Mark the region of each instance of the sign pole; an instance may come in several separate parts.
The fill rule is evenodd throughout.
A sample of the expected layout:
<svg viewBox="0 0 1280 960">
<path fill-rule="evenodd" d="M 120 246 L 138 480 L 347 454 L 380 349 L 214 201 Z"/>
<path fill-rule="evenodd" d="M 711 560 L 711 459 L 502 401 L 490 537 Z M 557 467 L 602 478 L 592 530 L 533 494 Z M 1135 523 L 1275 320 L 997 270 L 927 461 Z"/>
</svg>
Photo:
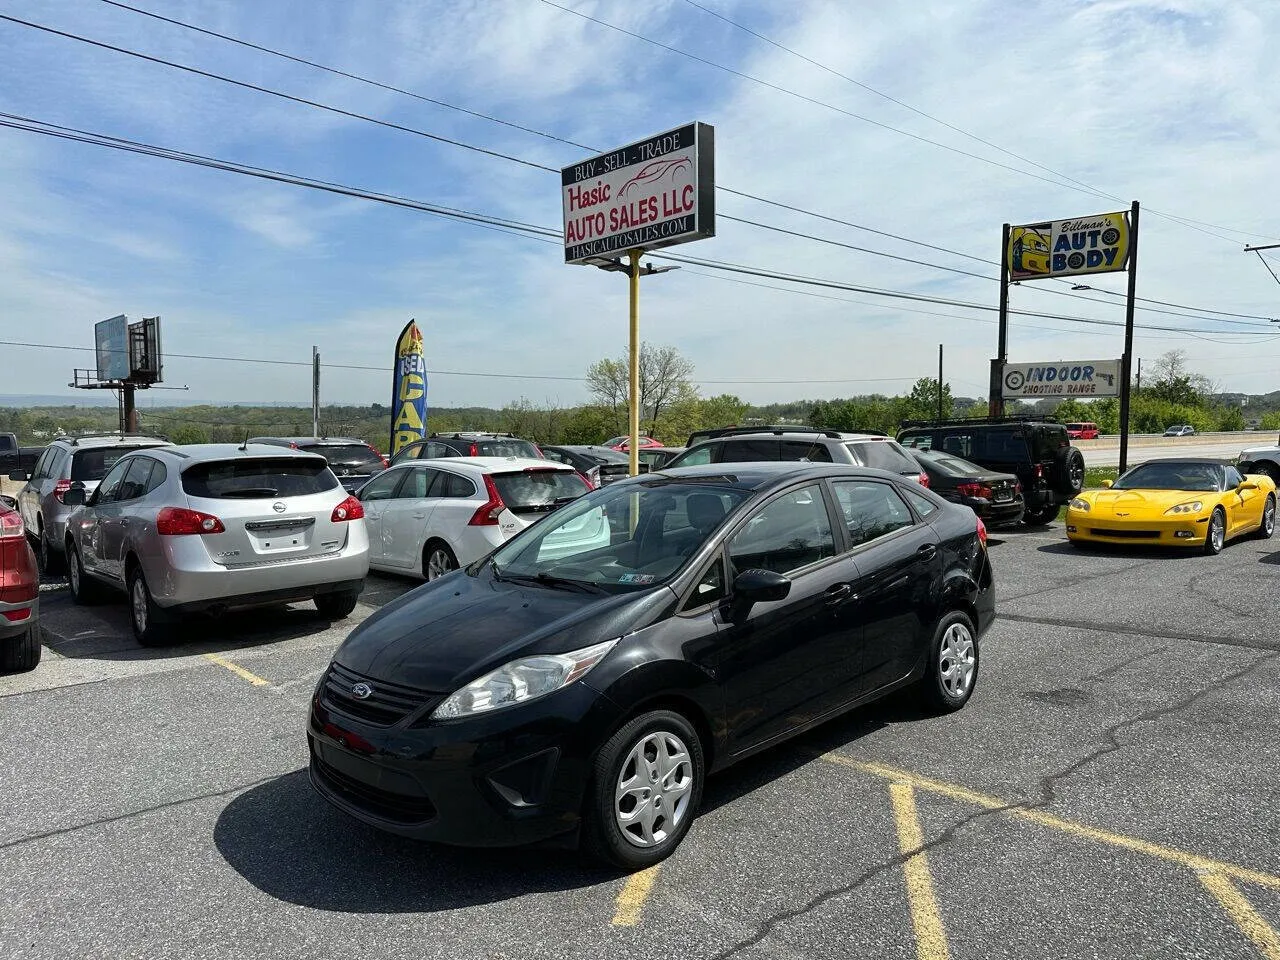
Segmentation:
<svg viewBox="0 0 1280 960">
<path fill-rule="evenodd" d="M 1122 357 L 1119 411 L 1120 426 L 1119 471 L 1122 475 L 1127 468 L 1130 408 L 1130 388 L 1136 292 L 1136 278 L 1138 242 L 1139 201 L 1132 202 L 1130 217 L 1130 247 L 1128 269 L 1128 286 L 1125 325 L 1124 350 Z"/>
<path fill-rule="evenodd" d="M 937 418 L 940 422 L 944 417 L 943 392 L 943 344 L 939 344 L 938 361 L 938 403 L 937 410 L 938 416 Z"/>
<path fill-rule="evenodd" d="M 320 385 L 320 359 L 317 346 L 313 345 L 312 382 L 313 437 L 319 438 L 319 407 Z"/>
<path fill-rule="evenodd" d="M 990 380 L 989 415 L 993 417 L 1003 417 L 1005 413 L 1003 377 L 1004 366 L 1007 362 L 1008 342 L 1008 300 L 1009 274 L 1008 251 L 1010 239 L 1011 226 L 1008 222 L 1002 226 L 1002 236 L 1000 286 L 998 320 L 998 342 L 997 357 L 992 363 Z"/>
<path fill-rule="evenodd" d="M 641 250 L 633 249 L 628 251 L 629 267 L 629 445 L 629 476 L 639 475 L 639 459 L 638 455 L 640 412 L 640 346 L 638 324 L 639 289 Z"/>
</svg>

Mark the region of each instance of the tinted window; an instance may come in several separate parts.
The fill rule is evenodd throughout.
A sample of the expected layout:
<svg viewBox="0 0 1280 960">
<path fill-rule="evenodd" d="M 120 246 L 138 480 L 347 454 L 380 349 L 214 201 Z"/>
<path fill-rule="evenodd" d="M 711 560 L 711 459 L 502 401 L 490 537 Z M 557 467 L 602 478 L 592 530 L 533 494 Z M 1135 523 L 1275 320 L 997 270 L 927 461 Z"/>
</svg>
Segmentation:
<svg viewBox="0 0 1280 960">
<path fill-rule="evenodd" d="M 343 445 L 315 445 L 304 447 L 308 452 L 317 453 L 326 458 L 329 463 L 348 468 L 370 468 L 381 471 L 383 465 L 381 456 L 364 444 L 345 444 Z"/>
<path fill-rule="evenodd" d="M 469 498 L 476 495 L 475 485 L 467 478 L 454 474 L 440 471 L 438 480 L 433 489 L 433 495 L 448 498 Z"/>
<path fill-rule="evenodd" d="M 909 489 L 905 489 L 901 491 L 905 496 L 909 503 L 915 508 L 917 513 L 922 517 L 927 517 L 938 509 L 938 504 L 917 490 Z"/>
<path fill-rule="evenodd" d="M 398 463 L 404 460 L 421 458 L 428 455 L 426 452 L 428 445 L 427 441 L 416 441 L 403 447 L 392 456 L 392 463 Z"/>
<path fill-rule="evenodd" d="M 1039 428 L 1031 430 L 1031 437 L 1036 459 L 1042 461 L 1054 460 L 1058 450 L 1069 445 L 1070 441 L 1064 428 L 1056 427 L 1054 428 Z"/>
<path fill-rule="evenodd" d="M 744 439 L 727 441 L 720 445 L 720 462 L 743 462 L 776 461 L 780 460 L 780 444 L 777 439 Z"/>
<path fill-rule="evenodd" d="M 365 501 L 375 501 L 393 497 L 397 488 L 408 471 L 401 469 L 384 472 L 380 474 L 363 487 L 360 493 L 360 500 Z"/>
<path fill-rule="evenodd" d="M 107 473 L 122 456 L 140 448 L 136 446 L 113 446 L 74 451 L 70 480 L 91 482 L 102 480 Z"/>
<path fill-rule="evenodd" d="M 477 440 L 474 445 L 477 449 L 477 455 L 488 457 L 515 457 L 540 459 L 541 455 L 537 447 L 529 441 L 514 439 L 503 439 L 499 440 Z"/>
<path fill-rule="evenodd" d="M 1219 468 L 1212 464 L 1171 461 L 1152 461 L 1129 470 L 1114 483 L 1112 489 L 1156 489 L 1206 492 L 1219 490 L 1220 476 Z"/>
<path fill-rule="evenodd" d="M 548 448 L 544 448 L 543 453 L 547 459 L 562 463 L 577 466 L 569 454 L 556 450 Z"/>
<path fill-rule="evenodd" d="M 397 499 L 420 499 L 435 495 L 431 493 L 432 484 L 438 474 L 436 470 L 426 467 L 413 467 L 397 494 Z"/>
<path fill-rule="evenodd" d="M 797 461 L 806 460 L 812 462 L 832 462 L 831 454 L 824 444 L 809 442 L 783 441 L 780 445 L 780 459 L 787 461 Z"/>
<path fill-rule="evenodd" d="M 856 546 L 886 535 L 900 529 L 913 525 L 914 520 L 904 500 L 890 484 L 866 480 L 839 480 L 833 482 L 836 498 L 849 532 L 851 545 Z"/>
<path fill-rule="evenodd" d="M 41 480 L 51 475 L 51 469 L 54 453 L 54 448 L 49 448 L 38 458 L 31 475 L 31 480 Z"/>
<path fill-rule="evenodd" d="M 492 475 L 492 479 L 503 501 L 510 510 L 515 514 L 542 512 L 587 493 L 589 488 L 582 478 L 573 472 L 561 470 L 535 470 L 524 472 Z"/>
<path fill-rule="evenodd" d="M 325 492 L 337 488 L 339 483 L 324 461 L 293 458 L 255 458 L 194 464 L 182 474 L 182 489 L 191 497 L 221 499 L 243 499 L 303 496 Z"/>
<path fill-rule="evenodd" d="M 930 467 L 942 475 L 952 477 L 966 477 L 988 472 L 984 468 L 960 458 L 937 452 L 931 452 L 922 455 Z"/>
<path fill-rule="evenodd" d="M 167 478 L 167 469 L 164 464 L 158 461 L 152 461 L 152 469 L 144 492 L 149 493 L 153 491 L 163 484 Z"/>
<path fill-rule="evenodd" d="M 723 559 L 718 555 L 699 578 L 682 609 L 689 610 L 696 609 L 723 599 L 727 594 L 727 585 L 725 576 Z"/>
<path fill-rule="evenodd" d="M 677 461 L 670 464 L 674 467 L 703 465 L 712 463 L 716 444 L 709 444 L 689 451 L 678 457 Z"/>
<path fill-rule="evenodd" d="M 128 461 L 115 464 L 102 480 L 95 494 L 95 503 L 105 503 L 114 501 L 129 466 Z"/>
<path fill-rule="evenodd" d="M 848 449 L 861 464 L 868 467 L 900 473 L 919 473 L 919 466 L 905 454 L 899 451 L 894 444 L 886 441 L 867 441 L 847 444 Z"/>
<path fill-rule="evenodd" d="M 133 500 L 145 494 L 152 469 L 153 462 L 150 458 L 142 457 L 137 457 L 132 459 L 124 479 L 117 492 L 115 499 L 119 501 Z"/>
<path fill-rule="evenodd" d="M 765 505 L 729 543 L 729 554 L 735 573 L 758 568 L 786 574 L 835 554 L 834 534 L 820 486 L 813 484 L 785 494 Z"/>
</svg>

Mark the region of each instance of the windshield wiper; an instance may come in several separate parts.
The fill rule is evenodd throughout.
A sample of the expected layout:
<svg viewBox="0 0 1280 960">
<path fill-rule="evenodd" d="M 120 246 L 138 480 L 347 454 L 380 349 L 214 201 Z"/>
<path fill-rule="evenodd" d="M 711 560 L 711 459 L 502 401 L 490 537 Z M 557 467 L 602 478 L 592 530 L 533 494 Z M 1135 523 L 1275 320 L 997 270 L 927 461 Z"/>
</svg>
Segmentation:
<svg viewBox="0 0 1280 960">
<path fill-rule="evenodd" d="M 532 575 L 508 574 L 500 577 L 503 581 L 532 583 L 555 589 L 565 589 L 585 593 L 604 593 L 603 588 L 585 581 L 561 577 L 543 572 Z"/>
</svg>

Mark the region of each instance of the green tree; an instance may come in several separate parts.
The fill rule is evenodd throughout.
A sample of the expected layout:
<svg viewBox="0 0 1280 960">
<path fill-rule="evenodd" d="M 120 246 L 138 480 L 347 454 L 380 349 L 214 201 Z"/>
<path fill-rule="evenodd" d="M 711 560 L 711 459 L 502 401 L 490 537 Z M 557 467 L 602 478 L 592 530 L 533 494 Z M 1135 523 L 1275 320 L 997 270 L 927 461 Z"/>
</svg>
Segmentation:
<svg viewBox="0 0 1280 960">
<path fill-rule="evenodd" d="M 906 415 L 901 419 L 936 419 L 939 415 L 939 381 L 935 378 L 924 377 L 917 380 L 906 399 Z M 945 419 L 953 416 L 954 404 L 951 389 L 949 383 L 943 382 L 941 386 L 941 417 Z"/>
<path fill-rule="evenodd" d="M 168 432 L 169 440 L 176 444 L 196 444 L 209 442 L 209 433 L 204 427 L 192 424 L 182 424 Z"/>
<path fill-rule="evenodd" d="M 660 435 L 663 417 L 674 405 L 697 399 L 697 390 L 692 381 L 694 366 L 673 347 L 644 343 L 641 347 L 639 361 L 639 394 L 642 432 L 652 436 Z M 590 366 L 587 372 L 588 387 L 597 405 L 611 410 L 616 433 L 625 433 L 628 423 L 630 385 L 628 356 L 624 354 L 620 359 L 601 359 Z"/>
</svg>

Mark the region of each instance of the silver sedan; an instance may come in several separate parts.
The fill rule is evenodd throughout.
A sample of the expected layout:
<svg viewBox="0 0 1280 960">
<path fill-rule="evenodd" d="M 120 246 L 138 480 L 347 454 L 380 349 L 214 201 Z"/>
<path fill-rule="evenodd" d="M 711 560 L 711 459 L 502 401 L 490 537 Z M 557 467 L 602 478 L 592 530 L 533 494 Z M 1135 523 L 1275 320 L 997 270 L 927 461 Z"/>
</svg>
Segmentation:
<svg viewBox="0 0 1280 960">
<path fill-rule="evenodd" d="M 65 502 L 81 506 L 69 517 L 65 542 L 71 591 L 78 602 L 88 603 L 112 588 L 127 593 L 134 634 L 147 647 L 171 641 L 176 618 L 183 613 L 216 613 L 237 608 L 313 599 L 320 613 L 337 620 L 352 612 L 369 567 L 368 540 L 360 502 L 346 493 L 322 457 L 276 446 L 205 444 L 139 450 L 119 459 L 87 500 L 83 490 L 68 490 Z"/>
</svg>

